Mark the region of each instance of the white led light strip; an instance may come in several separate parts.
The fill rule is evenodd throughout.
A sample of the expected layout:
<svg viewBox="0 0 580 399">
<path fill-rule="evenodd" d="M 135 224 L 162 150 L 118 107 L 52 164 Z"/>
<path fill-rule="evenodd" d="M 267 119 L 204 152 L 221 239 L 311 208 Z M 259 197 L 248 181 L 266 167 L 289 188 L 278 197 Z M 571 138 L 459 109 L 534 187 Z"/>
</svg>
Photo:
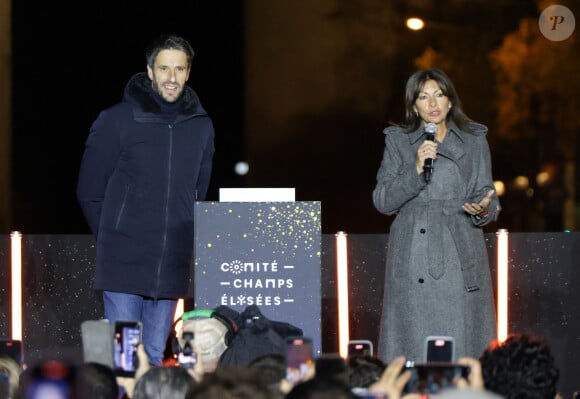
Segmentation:
<svg viewBox="0 0 580 399">
<path fill-rule="evenodd" d="M 349 328 L 349 300 L 348 277 L 348 262 L 347 239 L 347 234 L 341 231 L 335 233 L 336 243 L 337 267 L 337 284 L 338 306 L 338 315 L 339 353 L 342 358 L 346 358 L 348 354 Z"/>
<path fill-rule="evenodd" d="M 505 229 L 499 229 L 496 234 L 497 238 L 497 339 L 500 343 L 506 340 L 508 333 L 508 259 L 509 253 L 508 249 L 509 245 L 508 231 Z"/>
<path fill-rule="evenodd" d="M 11 241 L 11 339 L 22 341 L 22 251 L 21 249 L 22 237 L 21 233 L 17 231 L 13 231 L 10 235 Z"/>
</svg>

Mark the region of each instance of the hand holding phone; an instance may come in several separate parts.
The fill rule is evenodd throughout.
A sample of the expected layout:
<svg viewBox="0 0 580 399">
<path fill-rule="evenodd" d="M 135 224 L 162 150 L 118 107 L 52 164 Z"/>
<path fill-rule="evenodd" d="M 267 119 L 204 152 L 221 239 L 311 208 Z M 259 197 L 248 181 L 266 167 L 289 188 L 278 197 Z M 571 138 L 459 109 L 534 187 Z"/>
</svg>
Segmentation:
<svg viewBox="0 0 580 399">
<path fill-rule="evenodd" d="M 197 362 L 197 357 L 198 355 L 194 348 L 194 332 L 190 331 L 185 331 L 181 333 L 181 337 L 179 340 L 179 350 L 177 354 L 177 359 L 179 364 L 184 367 L 189 368 L 193 368 Z"/>
<path fill-rule="evenodd" d="M 296 384 L 314 376 L 315 371 L 313 355 L 312 340 L 306 337 L 291 337 L 286 339 L 286 378 L 292 387 Z"/>
<path fill-rule="evenodd" d="M 403 391 L 405 393 L 424 393 L 431 394 L 436 393 L 443 389 L 455 386 L 455 381 L 460 378 L 468 378 L 470 371 L 469 366 L 452 363 L 445 363 L 443 362 L 435 363 L 415 364 L 411 361 L 408 361 L 402 371 L 411 370 L 411 376 Z"/>
<path fill-rule="evenodd" d="M 114 371 L 117 376 L 128 377 L 134 377 L 139 364 L 137 349 L 142 339 L 142 325 L 140 321 L 116 321 L 114 330 L 113 353 Z"/>
</svg>

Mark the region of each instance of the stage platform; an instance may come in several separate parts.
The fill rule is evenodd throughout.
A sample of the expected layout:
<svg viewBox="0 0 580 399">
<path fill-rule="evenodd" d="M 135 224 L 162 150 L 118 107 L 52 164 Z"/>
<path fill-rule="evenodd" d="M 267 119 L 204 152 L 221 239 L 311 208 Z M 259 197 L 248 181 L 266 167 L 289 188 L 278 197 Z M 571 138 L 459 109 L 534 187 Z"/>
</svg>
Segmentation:
<svg viewBox="0 0 580 399">
<path fill-rule="evenodd" d="M 580 233 L 509 233 L 509 332 L 523 332 L 543 336 L 550 344 L 561 372 L 559 388 L 566 398 L 571 397 L 573 391 L 580 389 L 580 384 L 575 377 L 580 369 L 580 303 L 577 289 L 580 285 Z M 92 235 L 33 235 L 24 234 L 22 240 L 24 324 L 23 328 L 25 355 L 29 363 L 47 356 L 81 357 L 80 326 L 82 321 L 102 317 L 102 302 L 100 296 L 91 289 L 95 244 Z M 378 328 L 383 290 L 384 265 L 388 234 L 348 234 L 350 305 L 350 338 L 355 339 L 370 339 L 376 346 L 378 339 Z M 323 352 L 338 352 L 338 336 L 335 238 L 333 234 L 323 234 L 321 262 L 321 316 Z M 10 235 L 0 235 L 0 339 L 10 339 Z M 492 272 L 495 279 L 496 263 L 496 234 L 486 234 Z"/>
</svg>

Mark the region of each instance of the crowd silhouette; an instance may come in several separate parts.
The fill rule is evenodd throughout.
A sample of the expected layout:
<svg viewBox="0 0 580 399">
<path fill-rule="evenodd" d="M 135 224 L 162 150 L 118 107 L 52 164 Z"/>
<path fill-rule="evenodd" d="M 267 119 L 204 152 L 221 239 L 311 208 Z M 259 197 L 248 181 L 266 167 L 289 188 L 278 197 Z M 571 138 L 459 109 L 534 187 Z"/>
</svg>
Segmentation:
<svg viewBox="0 0 580 399">
<path fill-rule="evenodd" d="M 0 399 L 220 399 L 297 399 L 356 398 L 421 399 L 431 396 L 435 398 L 499 398 L 514 399 L 518 398 L 545 399 L 563 398 L 557 390 L 559 371 L 548 344 L 542 337 L 521 333 L 511 334 L 504 342 L 492 341 L 479 358 L 459 358 L 452 365 L 468 366 L 469 373 L 465 376 L 453 378 L 452 385 L 436 390 L 425 385 L 416 390 L 410 389 L 410 381 L 418 377 L 406 365 L 405 355 L 401 355 L 387 364 L 376 356 L 367 353 L 352 354 L 345 359 L 332 353 L 332 362 L 321 362 L 314 372 L 292 386 L 286 380 L 286 359 L 282 353 L 258 354 L 245 364 L 220 364 L 205 368 L 202 355 L 193 366 L 186 367 L 178 363 L 175 356 L 166 358 L 162 366 L 151 365 L 142 344 L 138 348 L 138 368 L 134 377 L 116 376 L 112 367 L 93 361 L 83 361 L 78 364 L 61 359 L 45 359 L 33 365 L 23 365 L 7 354 L 0 355 L 0 373 L 3 377 Z"/>
</svg>

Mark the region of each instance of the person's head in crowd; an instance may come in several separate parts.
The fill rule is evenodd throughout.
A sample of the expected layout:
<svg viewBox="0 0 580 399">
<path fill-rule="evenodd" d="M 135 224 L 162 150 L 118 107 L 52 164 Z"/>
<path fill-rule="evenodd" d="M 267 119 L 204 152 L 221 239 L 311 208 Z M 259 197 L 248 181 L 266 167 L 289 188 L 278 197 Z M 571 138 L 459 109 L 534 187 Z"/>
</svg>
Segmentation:
<svg viewBox="0 0 580 399">
<path fill-rule="evenodd" d="M 155 367 L 151 368 L 136 381 L 132 399 L 184 399 L 187 391 L 194 387 L 197 383 L 191 374 L 184 367 L 178 366 L 170 366 L 166 367 Z"/>
<path fill-rule="evenodd" d="M 377 357 L 368 355 L 353 355 L 348 358 L 349 378 L 349 384 L 351 388 L 359 387 L 362 388 L 367 388 L 371 385 L 379 380 L 386 367 L 385 363 Z"/>
<path fill-rule="evenodd" d="M 7 381 L 1 382 L 8 385 L 4 387 L 7 391 L 7 398 L 10 399 L 15 397 L 18 387 L 20 375 L 22 371 L 22 367 L 11 357 L 5 354 L 0 354 L 0 373 L 4 374 Z"/>
<path fill-rule="evenodd" d="M 257 370 L 249 367 L 219 367 L 213 372 L 205 373 L 201 381 L 187 392 L 186 399 L 276 399 L 275 397 L 260 377 Z"/>
<path fill-rule="evenodd" d="M 83 399 L 116 399 L 119 395 L 119 388 L 114 371 L 109 366 L 94 362 L 87 362 L 77 366 L 77 373 L 78 389 Z"/>
<path fill-rule="evenodd" d="M 272 353 L 259 356 L 254 359 L 249 363 L 248 367 L 256 370 L 259 376 L 262 380 L 276 397 L 280 397 L 286 394 L 291 389 L 290 385 L 286 379 L 286 364 L 284 355 L 277 353 Z"/>
<path fill-rule="evenodd" d="M 559 371 L 548 344 L 543 338 L 526 334 L 512 334 L 503 342 L 493 341 L 481 356 L 480 360 L 485 388 L 501 395 L 508 399 L 522 398 L 533 399 L 553 399 L 557 394 L 557 384 L 559 376 Z"/>
<path fill-rule="evenodd" d="M 227 322 L 214 317 L 198 318 L 183 321 L 182 331 L 177 338 L 181 346 L 185 345 L 183 338 L 183 332 L 193 332 L 195 344 L 199 351 L 198 356 L 202 356 L 204 372 L 212 372 L 218 367 L 220 358 L 227 348 L 229 330 L 225 323 Z"/>
<path fill-rule="evenodd" d="M 315 377 L 296 384 L 285 397 L 285 399 L 352 399 L 356 398 L 349 387 L 337 380 L 325 378 L 319 378 Z"/>
<path fill-rule="evenodd" d="M 31 366 L 24 369 L 20 375 L 18 388 L 16 397 L 20 399 L 66 399 L 78 396 L 78 381 L 76 375 L 76 366 L 73 364 L 61 359 L 43 359 L 38 361 Z"/>
<path fill-rule="evenodd" d="M 319 356 L 315 360 L 315 371 L 314 376 L 319 379 L 321 378 L 328 379 L 332 381 L 336 381 L 343 385 L 349 386 L 349 372 L 347 364 L 344 358 L 343 358 L 337 353 L 326 353 Z"/>
</svg>

